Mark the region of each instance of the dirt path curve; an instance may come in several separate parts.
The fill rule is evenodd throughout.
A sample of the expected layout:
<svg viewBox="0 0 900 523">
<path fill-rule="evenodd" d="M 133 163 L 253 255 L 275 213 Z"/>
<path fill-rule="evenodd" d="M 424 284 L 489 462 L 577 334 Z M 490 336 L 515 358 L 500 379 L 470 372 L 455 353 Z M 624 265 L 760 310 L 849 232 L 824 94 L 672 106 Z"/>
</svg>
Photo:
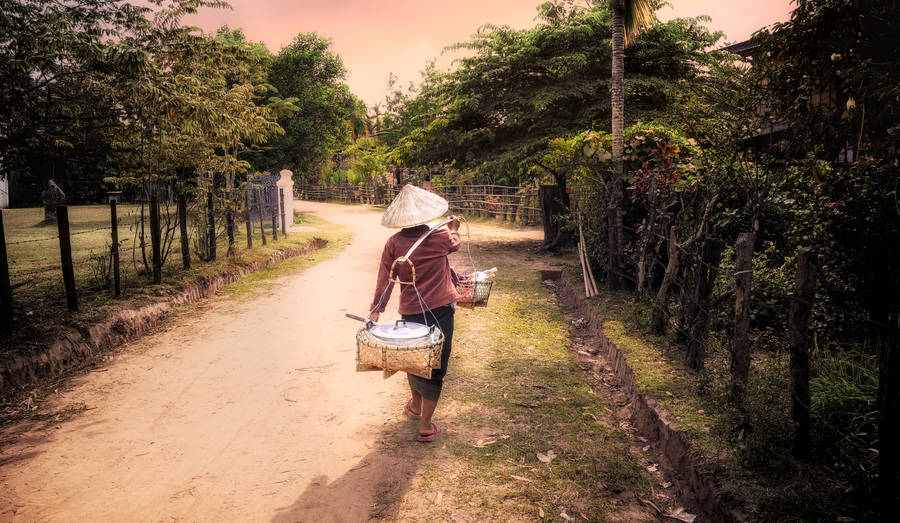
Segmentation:
<svg viewBox="0 0 900 523">
<path fill-rule="evenodd" d="M 399 417 L 405 397 L 405 379 L 382 380 L 380 373 L 356 373 L 352 364 L 356 323 L 343 317 L 344 311 L 364 312 L 370 299 L 378 257 L 389 231 L 379 226 L 379 213 L 364 208 L 296 201 L 297 210 L 314 213 L 353 229 L 356 236 L 345 252 L 298 274 L 282 278 L 270 292 L 243 302 L 224 301 L 211 304 L 205 312 L 185 316 L 172 328 L 126 347 L 108 366 L 78 378 L 54 403 L 57 410 L 82 403 L 89 409 L 62 423 L 28 422 L 9 428 L 0 437 L 14 441 L 0 449 L 0 520 L 37 521 L 271 520 L 297 500 L 297 495 L 326 478 L 340 478 L 374 447 L 386 419 Z M 367 514 L 368 506 L 345 506 L 346 514 Z"/>
</svg>

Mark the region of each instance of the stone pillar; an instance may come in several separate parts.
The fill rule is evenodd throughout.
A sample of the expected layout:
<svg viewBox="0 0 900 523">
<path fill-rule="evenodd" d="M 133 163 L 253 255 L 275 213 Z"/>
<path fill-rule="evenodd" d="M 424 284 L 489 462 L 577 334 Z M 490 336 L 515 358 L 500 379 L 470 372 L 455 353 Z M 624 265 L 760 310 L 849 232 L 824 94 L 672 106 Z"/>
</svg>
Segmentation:
<svg viewBox="0 0 900 523">
<path fill-rule="evenodd" d="M 56 207 L 65 203 L 66 199 L 66 195 L 58 185 L 52 180 L 48 180 L 48 186 L 41 194 L 44 211 L 44 223 L 49 224 L 56 223 L 57 219 Z"/>
<path fill-rule="evenodd" d="M 283 189 L 284 197 L 283 201 L 278 202 L 285 211 L 285 226 L 289 229 L 293 223 L 293 211 L 294 207 L 293 202 L 293 189 L 294 183 L 292 179 L 292 171 L 285 169 L 280 171 L 279 176 L 280 176 L 276 183 L 277 189 Z M 280 190 L 275 193 L 280 195 Z M 286 229 L 283 233 L 287 233 Z"/>
</svg>

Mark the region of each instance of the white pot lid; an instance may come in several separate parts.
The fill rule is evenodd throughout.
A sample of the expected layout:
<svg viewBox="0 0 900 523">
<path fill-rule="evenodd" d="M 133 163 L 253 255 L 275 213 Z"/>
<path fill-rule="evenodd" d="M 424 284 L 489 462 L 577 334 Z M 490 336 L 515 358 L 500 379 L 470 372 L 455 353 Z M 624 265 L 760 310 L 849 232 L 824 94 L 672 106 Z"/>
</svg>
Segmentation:
<svg viewBox="0 0 900 523">
<path fill-rule="evenodd" d="M 413 322 L 407 322 L 403 320 L 399 320 L 395 323 L 383 323 L 375 325 L 370 329 L 370 333 L 374 336 L 384 341 L 391 342 L 408 342 L 412 340 L 429 337 L 431 328 L 425 325 Z"/>
</svg>

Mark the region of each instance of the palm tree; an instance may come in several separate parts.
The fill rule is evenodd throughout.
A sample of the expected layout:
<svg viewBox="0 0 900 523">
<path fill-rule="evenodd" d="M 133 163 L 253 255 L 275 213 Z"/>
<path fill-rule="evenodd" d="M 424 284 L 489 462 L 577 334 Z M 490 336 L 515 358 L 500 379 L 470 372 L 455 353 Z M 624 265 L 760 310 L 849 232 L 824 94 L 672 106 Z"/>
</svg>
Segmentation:
<svg viewBox="0 0 900 523">
<path fill-rule="evenodd" d="M 608 247 L 609 255 L 609 265 L 608 286 L 610 290 L 623 288 L 622 262 L 624 257 L 624 248 L 622 220 L 622 186 L 624 174 L 623 156 L 624 142 L 624 49 L 644 27 L 651 25 L 655 20 L 654 8 L 658 2 L 654 0 L 610 0 L 612 16 L 611 104 L 612 120 L 612 155 L 615 162 L 615 177 L 613 181 L 607 218 L 609 239 Z"/>
</svg>

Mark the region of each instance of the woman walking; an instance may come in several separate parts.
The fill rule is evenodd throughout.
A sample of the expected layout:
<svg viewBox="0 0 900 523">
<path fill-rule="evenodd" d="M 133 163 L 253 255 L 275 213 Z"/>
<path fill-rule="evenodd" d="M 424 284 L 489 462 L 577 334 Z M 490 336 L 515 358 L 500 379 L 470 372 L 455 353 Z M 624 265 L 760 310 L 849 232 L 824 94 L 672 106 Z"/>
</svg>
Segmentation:
<svg viewBox="0 0 900 523">
<path fill-rule="evenodd" d="M 453 215 L 446 229 L 436 229 L 426 236 L 410 255 L 409 260 L 415 268 L 415 285 L 401 285 L 399 311 L 405 321 L 431 325 L 437 323 L 444 335 L 440 369 L 433 370 L 431 380 L 408 374 L 411 396 L 403 409 L 406 415 L 419 421 L 417 440 L 424 442 L 433 441 L 442 430 L 431 420 L 441 393 L 451 351 L 455 308 L 459 296 L 456 290 L 455 276 L 449 264 L 448 255 L 460 248 L 459 219 Z M 381 257 L 374 300 L 370 309 L 369 319 L 376 322 L 385 308 L 393 287 L 390 277 L 391 267 L 395 260 L 405 255 L 413 245 L 429 231 L 427 223 L 440 217 L 448 210 L 448 202 L 434 193 L 406 184 L 382 216 L 382 226 L 401 229 L 387 240 Z M 396 268 L 400 281 L 411 281 L 412 275 L 409 264 L 397 263 Z"/>
</svg>

